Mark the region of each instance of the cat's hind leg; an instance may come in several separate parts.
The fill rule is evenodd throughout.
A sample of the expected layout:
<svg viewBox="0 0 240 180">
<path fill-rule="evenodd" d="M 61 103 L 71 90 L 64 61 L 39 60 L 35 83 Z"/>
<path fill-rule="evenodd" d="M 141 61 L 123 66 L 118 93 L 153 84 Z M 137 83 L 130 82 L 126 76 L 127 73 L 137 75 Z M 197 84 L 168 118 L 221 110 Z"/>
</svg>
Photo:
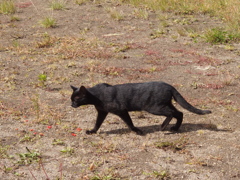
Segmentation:
<svg viewBox="0 0 240 180">
<path fill-rule="evenodd" d="M 117 114 L 127 125 L 131 130 L 135 132 L 139 135 L 143 135 L 143 132 L 139 129 L 136 127 L 135 127 L 129 114 L 127 111 L 125 111 Z"/>
<path fill-rule="evenodd" d="M 164 121 L 161 126 L 161 129 L 159 130 L 163 131 L 167 126 L 169 124 L 173 117 L 172 116 L 168 116 Z"/>
<path fill-rule="evenodd" d="M 149 110 L 147 111 L 155 115 L 165 116 L 166 118 L 162 124 L 161 127 L 161 131 L 163 131 L 167 126 L 169 124 L 173 117 L 177 119 L 177 122 L 175 126 L 170 129 L 173 130 L 177 131 L 181 125 L 182 124 L 183 114 L 176 109 L 172 104 L 173 103 L 169 103 L 169 104 L 161 106 L 155 107 L 157 108 L 152 108 Z"/>
<path fill-rule="evenodd" d="M 167 114 L 171 114 L 171 116 L 167 116 L 167 117 L 163 123 L 162 126 L 164 126 L 164 128 L 167 126 L 173 117 L 176 118 L 177 121 L 175 125 L 172 127 L 171 128 L 172 131 L 178 131 L 178 130 L 180 127 L 182 123 L 183 119 L 183 113 L 179 111 L 171 104 L 170 104 L 165 108 L 169 109 L 165 111 L 169 113 Z"/>
<path fill-rule="evenodd" d="M 178 130 L 180 127 L 182 123 L 183 119 L 183 113 L 177 110 L 176 110 L 173 115 L 173 117 L 177 119 L 177 121 L 175 125 L 176 126 L 174 126 L 170 129 L 174 131 L 178 131 Z"/>
<path fill-rule="evenodd" d="M 93 134 L 97 132 L 103 122 L 106 117 L 108 113 L 108 112 L 98 110 L 98 113 L 96 122 L 94 127 L 92 130 L 88 130 L 87 129 L 86 134 Z"/>
</svg>

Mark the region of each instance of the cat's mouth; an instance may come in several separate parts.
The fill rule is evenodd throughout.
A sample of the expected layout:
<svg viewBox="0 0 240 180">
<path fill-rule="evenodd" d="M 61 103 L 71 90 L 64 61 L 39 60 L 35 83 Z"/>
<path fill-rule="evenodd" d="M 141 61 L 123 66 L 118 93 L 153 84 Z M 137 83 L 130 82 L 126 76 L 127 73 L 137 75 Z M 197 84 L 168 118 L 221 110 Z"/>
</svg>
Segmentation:
<svg viewBox="0 0 240 180">
<path fill-rule="evenodd" d="M 77 105 L 73 104 L 72 103 L 71 107 L 75 108 L 79 107 Z"/>
</svg>

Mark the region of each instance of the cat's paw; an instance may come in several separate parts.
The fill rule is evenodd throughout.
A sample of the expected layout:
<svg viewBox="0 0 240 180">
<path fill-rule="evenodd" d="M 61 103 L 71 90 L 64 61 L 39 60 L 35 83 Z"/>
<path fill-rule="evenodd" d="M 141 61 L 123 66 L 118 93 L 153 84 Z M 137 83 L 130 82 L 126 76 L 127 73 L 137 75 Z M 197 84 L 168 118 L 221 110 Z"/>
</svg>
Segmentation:
<svg viewBox="0 0 240 180">
<path fill-rule="evenodd" d="M 136 132 L 137 135 L 144 135 L 143 131 L 137 128 L 136 129 L 135 127 L 134 132 Z"/>
<path fill-rule="evenodd" d="M 97 132 L 94 130 L 88 130 L 87 129 L 86 134 L 90 135 L 91 134 L 95 134 Z"/>
</svg>

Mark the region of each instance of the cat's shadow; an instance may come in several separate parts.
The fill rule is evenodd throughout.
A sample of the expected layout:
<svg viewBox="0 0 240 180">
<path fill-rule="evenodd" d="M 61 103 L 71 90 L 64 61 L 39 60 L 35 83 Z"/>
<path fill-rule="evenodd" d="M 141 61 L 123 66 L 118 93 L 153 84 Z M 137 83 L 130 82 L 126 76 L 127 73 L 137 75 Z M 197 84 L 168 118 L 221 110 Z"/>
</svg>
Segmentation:
<svg viewBox="0 0 240 180">
<path fill-rule="evenodd" d="M 231 132 L 231 130 L 223 129 L 218 129 L 216 125 L 212 124 L 197 124 L 185 123 L 184 125 L 183 123 L 178 131 L 171 131 L 170 128 L 174 125 L 168 125 L 168 127 L 163 131 L 161 131 L 165 133 L 163 134 L 169 134 L 182 133 L 196 131 L 202 130 L 217 131 Z M 160 125 L 153 125 L 138 127 L 138 128 L 142 130 L 144 134 L 142 135 L 150 134 L 155 132 L 160 131 L 160 126 L 162 125 L 158 124 Z M 114 134 L 123 134 L 128 133 L 131 131 L 127 128 L 123 128 L 122 129 L 118 129 L 107 131 L 103 131 L 99 133 Z"/>
</svg>

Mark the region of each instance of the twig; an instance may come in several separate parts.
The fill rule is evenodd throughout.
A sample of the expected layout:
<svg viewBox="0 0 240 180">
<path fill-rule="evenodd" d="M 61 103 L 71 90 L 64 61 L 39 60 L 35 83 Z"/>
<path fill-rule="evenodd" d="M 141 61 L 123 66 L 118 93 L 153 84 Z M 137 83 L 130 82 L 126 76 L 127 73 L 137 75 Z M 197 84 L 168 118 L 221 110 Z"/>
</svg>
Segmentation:
<svg viewBox="0 0 240 180">
<path fill-rule="evenodd" d="M 59 169 L 60 175 L 60 180 L 62 180 L 62 173 L 63 175 L 62 171 L 62 167 L 63 163 L 60 163 Z"/>
<path fill-rule="evenodd" d="M 43 170 L 45 175 L 47 178 L 46 180 L 50 180 L 50 179 L 47 174 L 44 167 L 41 159 L 40 159 L 39 163 L 41 166 Z"/>
<path fill-rule="evenodd" d="M 29 167 L 28 168 L 28 169 L 34 179 L 37 180 L 37 179 L 33 174 Z"/>
</svg>

